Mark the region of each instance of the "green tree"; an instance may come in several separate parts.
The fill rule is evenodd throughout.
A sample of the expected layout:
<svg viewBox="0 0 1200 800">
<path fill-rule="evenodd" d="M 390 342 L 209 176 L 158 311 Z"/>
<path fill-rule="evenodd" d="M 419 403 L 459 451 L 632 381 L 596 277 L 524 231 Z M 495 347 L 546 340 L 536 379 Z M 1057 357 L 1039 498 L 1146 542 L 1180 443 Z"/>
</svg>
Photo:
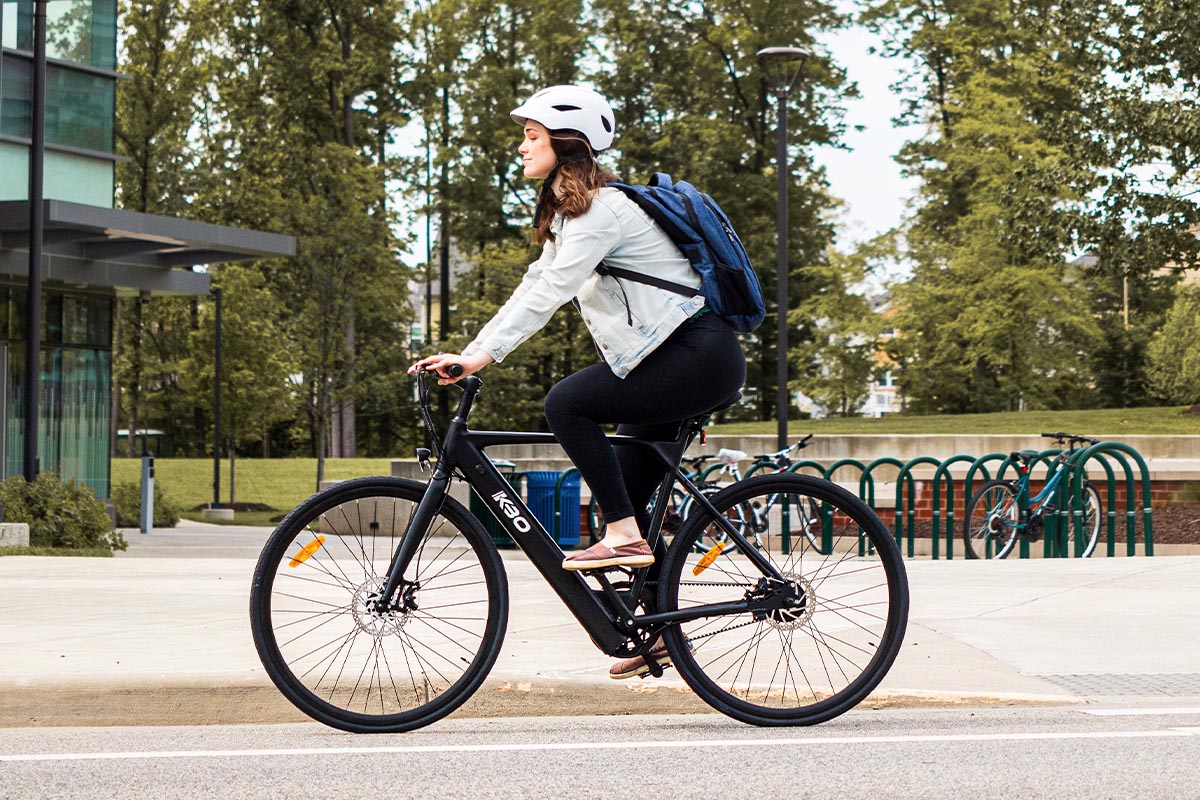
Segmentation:
<svg viewBox="0 0 1200 800">
<path fill-rule="evenodd" d="M 1161 328 L 1154 336 L 1147 349 L 1150 386 L 1155 395 L 1170 404 L 1200 404 L 1200 349 L 1195 345 L 1200 339 L 1200 288 L 1193 285 L 1181 289 Z"/>
<path fill-rule="evenodd" d="M 261 273 L 253 267 L 226 263 L 214 276 L 213 288 L 222 292 L 221 429 L 230 459 L 230 503 L 236 503 L 234 475 L 237 449 L 253 442 L 264 440 L 276 422 L 294 417 L 297 400 L 288 380 L 295 370 L 295 361 L 273 311 L 276 301 Z M 215 418 L 212 389 L 215 378 L 215 301 L 201 306 L 199 325 L 193 336 L 192 356 L 180 366 L 187 391 L 200 402 L 210 418 Z"/>
<path fill-rule="evenodd" d="M 1085 224 L 1084 199 L 1096 186 L 1102 151 L 1077 131 L 1088 129 L 1088 92 L 1100 79 L 1103 50 L 1075 38 L 1092 24 L 1080 14 L 1048 2 L 1003 3 L 993 0 L 959 6 L 932 5 L 916 0 L 895 0 L 877 5 L 866 17 L 884 31 L 893 31 L 892 50 L 916 56 L 924 71 L 908 84 L 911 105 L 906 120 L 926 122 L 930 134 L 905 146 L 900 158 L 907 171 L 921 179 L 920 200 L 906 235 L 915 270 L 911 282 L 897 290 L 898 320 L 908 357 L 903 388 L 917 410 L 982 411 L 1087 403 L 1088 351 L 1098 332 L 1078 269 L 1068 268 L 1067 258 Z"/>
<path fill-rule="evenodd" d="M 356 450 L 355 401 L 364 392 L 360 342 L 371 340 L 376 347 L 405 353 L 411 312 L 407 304 L 407 270 L 397 257 L 402 245 L 393 231 L 394 216 L 385 189 L 394 170 L 385 145 L 407 119 L 396 89 L 403 67 L 395 42 L 401 38 L 402 6 L 397 2 L 299 0 L 265 4 L 242 0 L 221 5 L 217 52 L 222 54 L 214 123 L 206 130 L 206 167 L 214 177 L 199 200 L 224 222 L 297 234 L 296 258 L 260 266 L 277 303 L 279 323 L 301 365 L 302 396 L 319 483 L 328 453 L 351 455 Z"/>
<path fill-rule="evenodd" d="M 755 263 L 766 297 L 775 298 L 776 190 L 777 182 L 775 101 L 755 54 L 761 48 L 787 42 L 814 52 L 790 95 L 788 113 L 789 143 L 789 308 L 795 308 L 812 290 L 799 266 L 823 264 L 833 233 L 827 212 L 835 205 L 822 170 L 813 161 L 813 147 L 837 142 L 842 128 L 841 99 L 855 92 L 838 66 L 823 53 L 814 36 L 844 23 L 830 2 L 797 3 L 786 0 L 712 0 L 698 5 L 662 0 L 599 0 L 594 4 L 605 43 L 597 48 L 601 62 L 593 80 L 614 103 L 618 126 L 619 169 L 626 180 L 642 181 L 659 170 L 707 189 L 725 208 Z M 774 417 L 776 308 L 768 299 L 768 315 L 761 330 L 743 339 L 748 361 L 747 398 L 756 417 L 766 419 Z M 789 342 L 809 339 L 809 321 L 794 315 Z"/>
<path fill-rule="evenodd" d="M 166 0 L 128 0 L 120 4 L 121 49 L 119 70 L 130 78 L 117 84 L 115 140 L 117 153 L 124 157 L 115 167 L 117 207 L 144 213 L 189 217 L 196 215 L 188 200 L 195 190 L 196 151 L 188 136 L 197 119 L 197 96 L 213 74 L 203 46 L 210 5 L 206 0 L 193 0 L 184 4 Z M 174 367 L 186 355 L 188 322 L 194 311 L 194 299 L 158 298 L 151 302 L 123 297 L 117 301 L 114 347 L 113 438 L 123 411 L 131 431 L 150 426 L 163 429 L 182 452 L 191 451 L 197 437 L 196 405 L 180 394 Z M 126 454 L 133 456 L 135 436 L 128 437 Z"/>
<path fill-rule="evenodd" d="M 909 103 L 901 122 L 924 124 L 927 134 L 905 146 L 900 162 L 922 182 L 921 199 L 906 234 L 917 267 L 910 301 L 923 309 L 905 321 L 918 334 L 907 346 L 920 348 L 909 387 L 919 406 L 947 410 L 983 410 L 991 394 L 1013 397 L 1010 376 L 1034 366 L 1030 378 L 1040 386 L 1072 385 L 1073 393 L 1045 392 L 1032 402 L 1102 403 L 1142 401 L 1145 378 L 1137 354 L 1157 322 L 1169 282 L 1157 278 L 1162 270 L 1195 264 L 1200 245 L 1190 233 L 1200 208 L 1185 190 L 1195 176 L 1195 149 L 1179 143 L 1194 140 L 1199 108 L 1193 87 L 1197 60 L 1177 32 L 1195 27 L 1187 12 L 1170 2 L 1065 4 L 1044 0 L 931 3 L 926 0 L 887 0 L 873 3 L 863 17 L 885 36 L 888 53 L 908 56 L 915 67 L 899 87 Z M 1060 283 L 1067 276 L 1071 304 L 1050 318 L 1030 314 L 1015 294 L 1007 304 L 996 294 L 1016 288 Z M 946 325 L 965 309 L 975 317 L 974 333 L 995 325 L 994 341 L 1010 343 L 988 352 L 962 337 L 964 324 Z M 1011 309 L 1038 333 L 1020 347 L 1001 308 Z M 1090 254 L 1068 271 L 1063 263 L 1082 250 Z M 1014 281 L 1014 267 L 1032 271 Z M 1144 181 L 1148 169 L 1159 173 L 1158 180 Z M 969 299 L 975 306 L 943 305 Z M 1080 392 L 1089 383 L 1105 391 Z M 1082 325 L 1085 305 L 1093 322 Z"/>
<path fill-rule="evenodd" d="M 817 287 L 790 315 L 811 324 L 812 337 L 792 349 L 791 358 L 798 378 L 792 381 L 790 388 L 797 389 L 832 412 L 844 417 L 856 414 L 869 396 L 870 382 L 877 366 L 883 322 L 863 293 L 863 283 L 867 276 L 867 260 L 863 251 L 847 256 L 831 250 L 828 265 L 805 268 L 803 273 L 808 286 Z"/>
</svg>

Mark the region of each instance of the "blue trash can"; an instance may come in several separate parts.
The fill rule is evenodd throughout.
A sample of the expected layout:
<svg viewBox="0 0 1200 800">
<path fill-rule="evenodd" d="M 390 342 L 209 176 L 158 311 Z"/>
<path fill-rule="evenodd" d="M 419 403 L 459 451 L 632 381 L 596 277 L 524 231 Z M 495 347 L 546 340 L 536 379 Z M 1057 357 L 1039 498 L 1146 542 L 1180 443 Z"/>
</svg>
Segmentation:
<svg viewBox="0 0 1200 800">
<path fill-rule="evenodd" d="M 473 515 L 480 521 L 491 536 L 493 542 L 498 548 L 505 549 L 515 548 L 516 544 L 503 526 L 495 517 L 477 493 L 472 489 L 469 496 L 469 508 Z M 515 472 L 515 463 L 506 461 L 491 459 L 492 464 L 498 469 L 519 496 L 521 492 L 521 480 L 524 474 Z"/>
<path fill-rule="evenodd" d="M 581 512 L 581 483 L 579 469 L 572 468 L 560 474 L 556 483 L 555 494 L 556 507 L 554 536 L 562 548 L 575 547 L 580 544 Z"/>
<path fill-rule="evenodd" d="M 554 514 L 554 494 L 560 472 L 556 471 L 530 471 L 525 473 L 527 496 L 526 502 L 531 511 L 548 533 L 555 537 Z"/>
</svg>

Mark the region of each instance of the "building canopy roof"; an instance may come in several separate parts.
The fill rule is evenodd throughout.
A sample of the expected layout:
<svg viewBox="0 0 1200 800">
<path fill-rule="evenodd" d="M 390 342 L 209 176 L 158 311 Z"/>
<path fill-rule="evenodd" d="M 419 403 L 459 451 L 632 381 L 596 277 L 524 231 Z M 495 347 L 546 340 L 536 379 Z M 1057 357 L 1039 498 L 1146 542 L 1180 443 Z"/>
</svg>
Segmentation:
<svg viewBox="0 0 1200 800">
<path fill-rule="evenodd" d="M 295 237 L 56 200 L 45 200 L 44 205 L 43 280 L 84 287 L 101 287 L 156 294 L 208 294 L 209 275 L 191 270 L 192 266 L 240 260 L 295 256 Z M 27 278 L 30 231 L 29 201 L 0 201 L 0 276 Z"/>
</svg>

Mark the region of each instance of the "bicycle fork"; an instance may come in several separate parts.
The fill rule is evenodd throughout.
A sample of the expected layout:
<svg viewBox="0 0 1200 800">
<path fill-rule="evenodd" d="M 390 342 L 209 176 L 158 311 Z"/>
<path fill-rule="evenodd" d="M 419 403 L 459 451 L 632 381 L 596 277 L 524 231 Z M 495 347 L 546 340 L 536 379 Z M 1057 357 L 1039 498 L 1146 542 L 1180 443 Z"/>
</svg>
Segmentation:
<svg viewBox="0 0 1200 800">
<path fill-rule="evenodd" d="M 394 608 L 393 599 L 401 588 L 401 605 L 397 610 L 410 611 L 406 606 L 410 601 L 412 590 L 420 587 L 408 585 L 403 577 L 425 533 L 440 510 L 449 487 L 450 476 L 439 461 L 430 479 L 425 492 L 409 520 L 401 537 L 399 546 L 394 553 L 390 562 L 386 580 L 378 595 L 371 602 L 374 612 L 384 613 Z"/>
</svg>

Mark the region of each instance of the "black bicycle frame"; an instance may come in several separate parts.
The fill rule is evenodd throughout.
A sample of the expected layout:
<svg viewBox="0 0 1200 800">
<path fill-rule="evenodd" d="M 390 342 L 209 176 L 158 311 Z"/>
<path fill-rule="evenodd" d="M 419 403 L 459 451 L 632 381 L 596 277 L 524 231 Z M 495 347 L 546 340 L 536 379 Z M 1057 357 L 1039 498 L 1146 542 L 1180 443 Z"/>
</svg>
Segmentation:
<svg viewBox="0 0 1200 800">
<path fill-rule="evenodd" d="M 377 601 L 381 608 L 388 607 L 399 590 L 409 583 L 402 577 L 427 529 L 440 509 L 456 468 L 519 546 L 602 651 L 610 655 L 629 655 L 669 624 L 712 615 L 775 610 L 784 604 L 774 593 L 737 602 L 700 606 L 673 612 L 635 615 L 633 608 L 649 580 L 650 568 L 636 570 L 627 604 L 602 572 L 594 573 L 602 588 L 596 592 L 579 572 L 562 569 L 563 551 L 484 453 L 486 447 L 503 444 L 557 444 L 557 439 L 550 433 L 468 430 L 466 421 L 482 382 L 475 375 L 460 380 L 464 393 L 446 433 L 439 458 L 424 495 L 410 519 L 389 567 L 387 579 Z M 677 482 L 723 527 L 772 583 L 782 588 L 785 582 L 776 568 L 718 511 L 679 468 L 684 452 L 700 429 L 703 418 L 686 423 L 676 442 L 648 441 L 629 436 L 613 435 L 607 437 L 616 444 L 651 448 L 664 463 L 664 476 L 652 514 L 648 539 L 652 549 L 662 554 L 658 543 L 672 483 Z"/>
</svg>

